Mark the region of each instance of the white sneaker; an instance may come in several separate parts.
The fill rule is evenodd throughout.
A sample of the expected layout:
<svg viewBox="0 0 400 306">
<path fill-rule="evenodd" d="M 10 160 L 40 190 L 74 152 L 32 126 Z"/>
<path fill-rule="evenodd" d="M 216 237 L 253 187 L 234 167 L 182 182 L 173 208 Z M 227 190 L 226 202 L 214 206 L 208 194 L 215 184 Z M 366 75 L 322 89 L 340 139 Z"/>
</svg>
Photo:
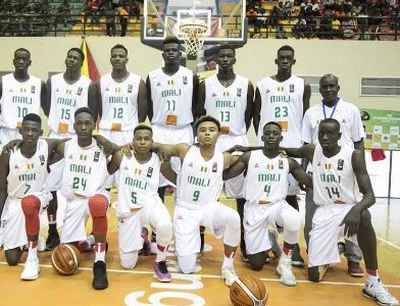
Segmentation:
<svg viewBox="0 0 400 306">
<path fill-rule="evenodd" d="M 233 267 L 229 268 L 225 267 L 225 268 L 223 267 L 221 273 L 225 283 L 227 286 L 231 286 L 238 278 L 235 271 Z"/>
<path fill-rule="evenodd" d="M 276 270 L 277 272 L 280 276 L 280 282 L 285 285 L 288 286 L 296 286 L 296 279 L 292 271 L 291 258 L 291 256 L 289 255 L 282 254 L 279 260 L 278 266 L 277 266 Z"/>
<path fill-rule="evenodd" d="M 362 291 L 364 296 L 371 299 L 375 300 L 379 305 L 390 306 L 400 305 L 398 300 L 390 294 L 388 290 L 384 288 L 383 284 L 380 280 L 376 281 L 367 280 Z"/>
<path fill-rule="evenodd" d="M 27 260 L 25 263 L 24 268 L 20 276 L 21 280 L 34 280 L 38 278 L 39 276 L 40 270 L 39 263 L 38 259 L 30 259 L 32 260 Z"/>
</svg>

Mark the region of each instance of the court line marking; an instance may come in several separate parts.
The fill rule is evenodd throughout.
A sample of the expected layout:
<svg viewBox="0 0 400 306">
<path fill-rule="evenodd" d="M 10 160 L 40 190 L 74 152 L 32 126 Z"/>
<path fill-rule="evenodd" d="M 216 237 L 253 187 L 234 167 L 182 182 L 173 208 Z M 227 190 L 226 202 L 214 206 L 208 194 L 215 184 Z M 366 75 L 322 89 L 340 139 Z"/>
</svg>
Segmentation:
<svg viewBox="0 0 400 306">
<path fill-rule="evenodd" d="M 382 242 L 398 250 L 400 250 L 400 246 L 394 243 L 384 239 L 378 236 L 377 239 Z"/>
<path fill-rule="evenodd" d="M 114 269 L 107 269 L 108 272 L 117 273 L 129 274 L 148 275 L 152 275 L 155 273 L 152 271 L 128 270 Z M 339 282 L 327 281 L 324 281 L 317 283 L 322 285 L 345 286 L 354 286 L 361 287 L 365 285 L 363 283 Z M 193 274 L 191 275 L 206 279 L 221 279 L 221 275 L 205 274 Z M 265 282 L 280 282 L 279 278 L 261 278 L 259 279 Z M 384 286 L 388 288 L 396 288 L 400 289 L 400 284 L 385 284 Z M 317 284 L 307 280 L 297 280 L 298 283 L 307 284 Z M 79 267 L 79 270 L 84 271 L 92 271 L 92 267 Z M 40 267 L 47 268 L 52 268 L 52 266 L 48 264 L 40 264 Z M 0 261 L 0 265 L 7 265 L 7 263 L 3 261 Z M 171 273 L 173 277 L 173 275 L 177 275 L 180 273 Z M 19 266 L 23 266 L 25 264 L 20 263 Z"/>
</svg>

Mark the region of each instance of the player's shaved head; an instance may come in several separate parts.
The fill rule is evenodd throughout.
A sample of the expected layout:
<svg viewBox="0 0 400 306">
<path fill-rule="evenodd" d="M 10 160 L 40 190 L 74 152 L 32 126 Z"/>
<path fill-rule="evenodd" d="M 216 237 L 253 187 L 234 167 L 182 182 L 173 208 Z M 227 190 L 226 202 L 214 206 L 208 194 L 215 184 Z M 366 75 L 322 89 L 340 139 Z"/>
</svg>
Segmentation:
<svg viewBox="0 0 400 306">
<path fill-rule="evenodd" d="M 294 47 L 292 47 L 288 45 L 283 45 L 285 46 L 282 46 L 278 49 L 277 54 L 278 54 L 282 51 L 291 51 L 293 54 L 293 56 L 295 52 L 293 48 Z"/>
<path fill-rule="evenodd" d="M 124 50 L 126 55 L 128 56 L 128 49 L 123 45 L 121 44 L 117 44 L 113 46 L 110 51 L 111 52 L 116 49 L 120 49 Z"/>
<path fill-rule="evenodd" d="M 276 126 L 281 132 L 282 130 L 282 129 L 280 125 L 278 125 L 280 124 L 274 121 L 269 121 L 271 122 L 268 122 L 264 125 L 263 130 L 264 131 L 268 126 L 273 125 L 271 126 Z"/>
<path fill-rule="evenodd" d="M 30 58 L 31 56 L 31 55 L 30 51 L 25 48 L 18 48 L 16 51 L 15 49 L 14 56 L 15 57 L 17 53 L 24 52 L 28 54 Z"/>
<path fill-rule="evenodd" d="M 198 130 L 198 129 L 202 123 L 207 122 L 213 122 L 217 127 L 219 132 L 221 127 L 221 126 L 219 121 L 215 118 L 211 116 L 203 116 L 199 118 L 195 125 L 195 129 Z"/>
<path fill-rule="evenodd" d="M 335 126 L 335 132 L 336 130 L 339 134 L 340 132 L 340 125 L 339 121 L 335 120 L 337 119 L 332 118 L 328 118 L 323 120 L 320 122 L 320 127 L 326 125 L 331 125 Z"/>
<path fill-rule="evenodd" d="M 339 84 L 338 77 L 330 73 L 331 74 L 326 74 L 321 77 L 319 83 L 321 87 L 321 84 L 325 81 L 330 80 L 334 80 L 336 83 L 337 86 Z"/>
<path fill-rule="evenodd" d="M 83 62 L 85 58 L 85 56 L 82 50 L 79 48 L 74 47 L 74 48 L 69 49 L 67 53 L 67 55 L 71 52 L 77 52 L 80 56 L 81 57 L 81 61 Z"/>
<path fill-rule="evenodd" d="M 79 114 L 84 113 L 90 114 L 89 115 L 93 118 L 91 119 L 95 120 L 95 117 L 92 111 L 87 107 L 80 107 L 82 108 L 78 108 L 75 112 L 74 117 L 76 118 Z"/>
<path fill-rule="evenodd" d="M 167 36 L 163 42 L 163 46 L 168 45 L 166 44 L 171 44 L 171 43 L 180 45 L 180 43 L 179 39 L 175 36 L 168 36 L 168 38 Z"/>
<path fill-rule="evenodd" d="M 236 54 L 236 50 L 232 45 L 225 43 L 223 44 L 221 44 L 218 48 L 218 53 L 222 50 L 232 50 L 234 54 Z"/>
<path fill-rule="evenodd" d="M 32 113 L 30 113 L 28 114 L 27 115 L 23 117 L 23 119 L 22 123 L 29 121 L 38 123 L 40 126 L 42 121 L 39 115 Z"/>
<path fill-rule="evenodd" d="M 151 127 L 145 124 L 140 124 L 136 126 L 134 130 L 134 134 L 133 132 L 134 136 L 136 132 L 142 130 L 147 130 L 151 132 L 152 135 L 153 133 L 153 131 Z"/>
</svg>

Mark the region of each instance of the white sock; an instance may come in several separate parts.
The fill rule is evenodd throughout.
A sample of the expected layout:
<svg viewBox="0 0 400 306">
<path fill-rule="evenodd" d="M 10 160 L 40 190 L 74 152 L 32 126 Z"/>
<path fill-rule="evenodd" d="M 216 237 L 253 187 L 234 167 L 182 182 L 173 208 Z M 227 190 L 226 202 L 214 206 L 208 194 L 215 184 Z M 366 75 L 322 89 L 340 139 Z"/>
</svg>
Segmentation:
<svg viewBox="0 0 400 306">
<path fill-rule="evenodd" d="M 376 276 L 375 276 L 368 274 L 368 280 L 369 282 L 378 283 L 380 281 L 378 273 Z"/>
<path fill-rule="evenodd" d="M 233 253 L 230 257 L 226 257 L 224 254 L 224 258 L 222 268 L 226 268 L 231 269 L 233 268 L 233 261 L 234 263 Z"/>
<path fill-rule="evenodd" d="M 95 262 L 100 261 L 106 262 L 105 261 L 105 243 L 99 243 L 96 245 L 95 252 Z"/>
<path fill-rule="evenodd" d="M 37 255 L 37 245 L 34 247 L 31 246 L 31 243 L 29 243 L 28 253 L 27 260 L 37 260 L 38 256 Z"/>
</svg>

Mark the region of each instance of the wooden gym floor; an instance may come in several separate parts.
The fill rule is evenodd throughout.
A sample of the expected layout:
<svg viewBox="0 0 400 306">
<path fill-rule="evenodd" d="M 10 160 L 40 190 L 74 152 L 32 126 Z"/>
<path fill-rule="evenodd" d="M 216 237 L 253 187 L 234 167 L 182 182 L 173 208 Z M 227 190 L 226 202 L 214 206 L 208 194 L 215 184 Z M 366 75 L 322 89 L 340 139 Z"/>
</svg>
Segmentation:
<svg viewBox="0 0 400 306">
<path fill-rule="evenodd" d="M 0 306 L 71 306 L 116 306 L 165 305 L 184 306 L 195 305 L 225 306 L 231 305 L 229 301 L 229 290 L 220 278 L 220 267 L 222 260 L 222 243 L 211 236 L 206 236 L 207 250 L 200 259 L 197 274 L 191 275 L 173 274 L 173 281 L 168 284 L 161 284 L 153 277 L 152 264 L 155 256 L 140 257 L 137 267 L 131 271 L 122 270 L 119 264 L 116 235 L 116 224 L 112 209 L 110 209 L 110 232 L 109 236 L 110 248 L 107 257 L 109 288 L 103 291 L 95 291 L 91 287 L 93 255 L 89 254 L 81 254 L 81 268 L 77 274 L 67 277 L 56 274 L 50 264 L 50 252 L 40 252 L 41 274 L 37 281 L 25 282 L 18 279 L 23 266 L 10 267 L 6 265 L 2 251 L 0 251 Z M 263 280 L 269 293 L 269 306 L 342 306 L 377 305 L 361 295 L 363 280 L 347 276 L 345 261 L 328 271 L 323 283 L 315 284 L 307 281 L 305 269 L 293 268 L 299 284 L 291 289 L 280 284 L 274 270 L 276 263 L 266 265 L 261 272 L 252 272 L 236 255 L 236 269 L 239 274 L 249 273 Z M 395 235 L 399 233 L 399 222 L 394 219 L 400 215 L 400 200 L 392 201 L 389 207 L 385 200 L 380 200 L 371 210 L 378 237 L 378 253 L 380 261 L 380 269 L 382 278 L 394 296 L 400 299 L 400 237 Z M 169 259 L 170 272 L 176 267 L 172 253 Z M 232 201 L 227 200 L 227 204 L 232 206 Z"/>
</svg>

